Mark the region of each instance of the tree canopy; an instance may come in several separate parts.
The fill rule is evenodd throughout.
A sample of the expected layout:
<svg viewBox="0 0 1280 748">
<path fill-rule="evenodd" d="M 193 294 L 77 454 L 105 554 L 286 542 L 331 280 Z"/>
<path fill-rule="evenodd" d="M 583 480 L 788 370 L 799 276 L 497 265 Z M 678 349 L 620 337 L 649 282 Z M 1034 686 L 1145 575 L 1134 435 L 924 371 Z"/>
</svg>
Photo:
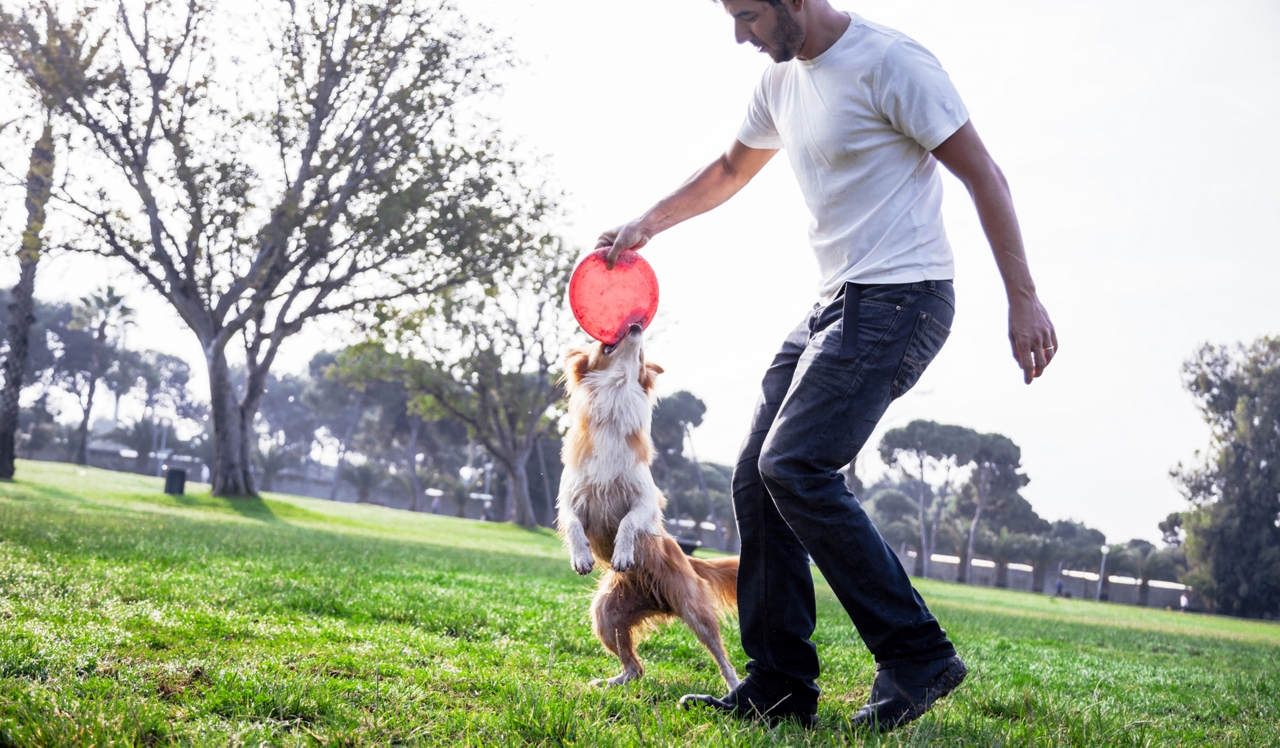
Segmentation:
<svg viewBox="0 0 1280 748">
<path fill-rule="evenodd" d="M 212 479 L 216 494 L 254 494 L 251 457 L 257 445 L 252 426 L 267 376 L 283 342 L 316 318 L 338 314 L 351 316 L 403 298 L 427 298 L 469 280 L 485 281 L 542 237 L 538 224 L 548 204 L 537 191 L 524 187 L 496 132 L 468 129 L 458 113 L 476 95 L 494 89 L 492 74 L 508 60 L 499 44 L 442 0 L 316 0 L 294 3 L 236 5 L 205 0 L 90 6 L 72 23 L 48 4 L 32 2 L 5 23 L 4 48 L 24 79 L 68 126 L 79 155 L 58 198 L 77 212 L 94 237 L 72 247 L 122 260 L 169 302 L 201 344 L 209 371 L 216 456 Z M 76 47 L 81 21 L 104 31 L 88 70 L 59 50 Z M 239 391 L 233 383 L 226 351 L 235 339 L 243 344 L 246 376 Z"/>
<path fill-rule="evenodd" d="M 1227 614 L 1254 617 L 1280 614 L 1280 338 L 1262 338 L 1247 346 L 1205 346 L 1183 366 L 1185 381 L 1211 431 L 1211 442 L 1202 464 L 1188 468 L 1180 465 L 1174 473 L 1192 507 L 1177 524 L 1166 520 L 1162 527 L 1167 536 L 1178 537 L 1179 523 L 1186 532 L 1185 549 L 1191 569 L 1187 579 L 1214 609 Z"/>
</svg>

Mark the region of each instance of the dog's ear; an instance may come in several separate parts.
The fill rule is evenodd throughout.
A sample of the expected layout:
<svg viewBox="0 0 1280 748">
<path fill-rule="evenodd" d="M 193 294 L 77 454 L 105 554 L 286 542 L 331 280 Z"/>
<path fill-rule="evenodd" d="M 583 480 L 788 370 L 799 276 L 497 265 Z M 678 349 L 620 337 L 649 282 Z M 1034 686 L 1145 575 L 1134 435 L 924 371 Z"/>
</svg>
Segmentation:
<svg viewBox="0 0 1280 748">
<path fill-rule="evenodd" d="M 658 364 L 646 361 L 641 369 L 639 376 L 639 380 L 646 393 L 651 394 L 655 388 L 657 375 L 664 373 L 664 369 Z"/>
<path fill-rule="evenodd" d="M 566 354 L 564 360 L 564 373 L 561 380 L 567 384 L 567 389 L 572 390 L 578 385 L 590 369 L 590 355 L 589 351 L 577 348 L 572 348 Z"/>
</svg>

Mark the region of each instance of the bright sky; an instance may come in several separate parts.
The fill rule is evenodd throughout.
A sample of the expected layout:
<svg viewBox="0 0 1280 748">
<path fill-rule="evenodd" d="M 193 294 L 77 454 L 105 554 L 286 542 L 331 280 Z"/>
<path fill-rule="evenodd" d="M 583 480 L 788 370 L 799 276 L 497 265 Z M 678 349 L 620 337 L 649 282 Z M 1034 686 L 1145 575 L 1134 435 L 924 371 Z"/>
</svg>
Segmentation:
<svg viewBox="0 0 1280 748">
<path fill-rule="evenodd" d="M 1180 365 L 1204 342 L 1226 343 L 1280 333 L 1280 253 L 1275 230 L 1280 174 L 1280 6 L 1269 0 L 1207 2 L 991 0 L 980 4 L 932 0 L 877 0 L 836 6 L 898 29 L 930 47 L 951 74 L 982 136 L 1012 185 L 1033 272 L 1058 331 L 1062 351 L 1044 378 L 1027 388 L 1007 349 L 1004 293 L 969 199 L 956 180 L 946 177 L 945 221 L 957 258 L 958 312 L 950 342 L 914 390 L 891 407 L 880 431 L 921 417 L 1004 433 L 1020 444 L 1031 483 L 1023 493 L 1044 517 L 1082 519 L 1116 540 L 1157 537 L 1156 521 L 1185 506 L 1167 472 L 1207 444 L 1207 433 L 1180 381 Z M 545 173 L 567 193 L 570 241 L 587 250 L 599 232 L 635 216 L 730 144 L 767 57 L 733 43 L 731 21 L 712 0 L 559 0 L 553 5 L 512 0 L 461 0 L 462 9 L 507 36 L 526 65 L 511 76 L 495 111 L 507 130 L 543 159 Z M 731 464 L 748 422 L 760 377 L 783 336 L 810 308 L 819 276 L 805 237 L 808 217 L 785 158 L 779 157 L 730 204 L 656 238 L 645 251 L 662 284 L 662 305 L 650 336 L 649 355 L 666 367 L 663 390 L 689 389 L 708 404 L 707 420 L 695 435 L 699 457 Z M 38 292 L 44 297 L 74 298 L 112 276 L 128 287 L 127 273 L 79 258 L 60 258 L 43 269 Z M 159 303 L 137 299 L 145 313 L 133 340 L 200 359 L 194 340 Z M 284 363 L 297 370 L 327 339 L 319 329 L 302 337 Z M 866 479 L 884 469 L 873 454 L 876 434 L 858 468 Z"/>
</svg>

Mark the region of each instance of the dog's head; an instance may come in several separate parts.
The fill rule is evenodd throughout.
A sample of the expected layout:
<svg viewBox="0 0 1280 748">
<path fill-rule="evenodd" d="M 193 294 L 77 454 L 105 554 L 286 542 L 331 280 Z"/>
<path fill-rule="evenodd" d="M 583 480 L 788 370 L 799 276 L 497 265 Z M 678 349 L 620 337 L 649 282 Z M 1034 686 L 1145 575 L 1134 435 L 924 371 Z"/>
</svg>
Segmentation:
<svg viewBox="0 0 1280 748">
<path fill-rule="evenodd" d="M 637 324 L 633 324 L 624 338 L 615 345 L 597 343 L 587 348 L 571 349 L 565 356 L 564 380 L 567 392 L 572 395 L 581 388 L 594 390 L 606 385 L 627 387 L 629 383 L 643 391 L 646 397 L 652 398 L 657 376 L 663 372 L 662 367 L 645 359 L 642 328 Z"/>
</svg>

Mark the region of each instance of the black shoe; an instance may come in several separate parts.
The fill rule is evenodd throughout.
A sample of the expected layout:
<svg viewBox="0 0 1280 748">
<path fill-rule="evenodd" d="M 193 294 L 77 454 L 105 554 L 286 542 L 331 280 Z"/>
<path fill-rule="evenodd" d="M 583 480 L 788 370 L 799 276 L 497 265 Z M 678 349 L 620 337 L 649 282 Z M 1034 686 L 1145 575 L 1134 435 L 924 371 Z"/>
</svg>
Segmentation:
<svg viewBox="0 0 1280 748">
<path fill-rule="evenodd" d="M 959 657 L 951 657 L 885 668 L 878 666 L 868 703 L 852 717 L 853 726 L 885 731 L 907 724 L 927 712 L 935 701 L 947 695 L 963 681 L 967 674 L 967 668 Z"/>
<path fill-rule="evenodd" d="M 680 699 L 680 706 L 686 710 L 696 703 L 705 705 L 723 713 L 743 719 L 763 719 L 772 727 L 785 720 L 791 720 L 806 728 L 813 728 L 817 722 L 817 701 L 803 700 L 792 693 L 764 687 L 755 676 L 747 676 L 736 688 L 723 698 L 717 698 L 709 695 L 687 694 Z"/>
</svg>

